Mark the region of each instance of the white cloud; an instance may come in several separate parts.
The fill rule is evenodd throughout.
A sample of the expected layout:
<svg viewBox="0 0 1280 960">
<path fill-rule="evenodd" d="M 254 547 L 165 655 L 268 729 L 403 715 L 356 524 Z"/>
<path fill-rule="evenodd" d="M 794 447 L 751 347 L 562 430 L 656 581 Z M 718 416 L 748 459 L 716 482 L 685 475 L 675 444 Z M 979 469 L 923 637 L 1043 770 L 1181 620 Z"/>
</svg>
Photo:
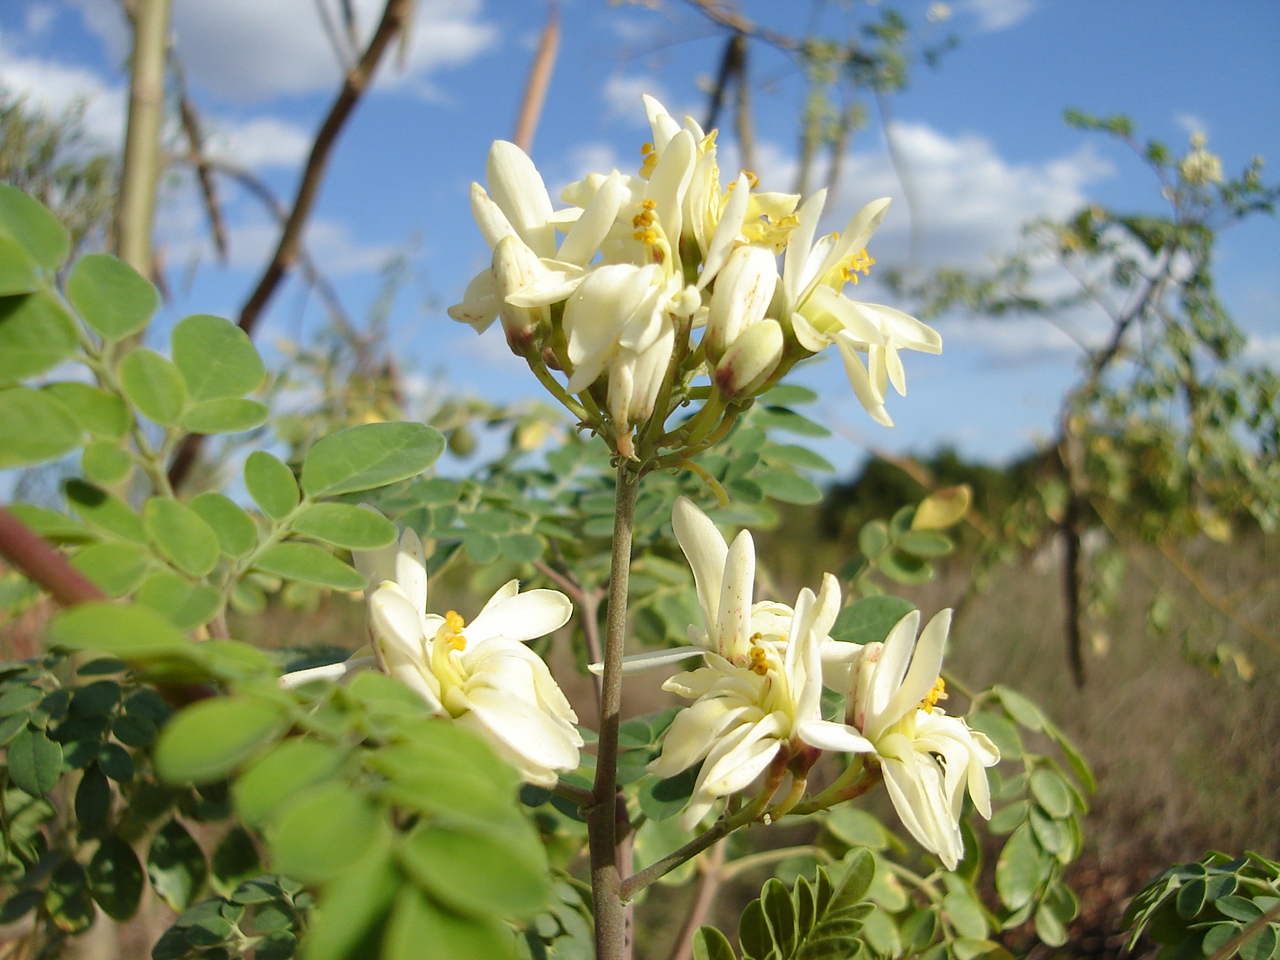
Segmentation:
<svg viewBox="0 0 1280 960">
<path fill-rule="evenodd" d="M 1190 136 L 1198 133 L 1208 137 L 1210 133 L 1210 125 L 1199 115 L 1188 112 L 1178 112 L 1174 117 L 1176 124 Z"/>
<path fill-rule="evenodd" d="M 661 85 L 649 76 L 616 73 L 608 78 L 602 93 L 609 119 L 627 121 L 631 126 L 643 127 L 647 126 L 642 95 L 649 94 L 667 106 L 668 98 Z"/>
<path fill-rule="evenodd" d="M 112 150 L 116 149 L 122 138 L 126 111 L 126 95 L 122 85 L 113 85 L 90 70 L 57 62 L 13 55 L 0 39 L 0 84 L 25 102 L 30 107 L 55 116 L 82 106 L 84 132 L 101 147 Z"/>
<path fill-rule="evenodd" d="M 252 169 L 272 167 L 294 167 L 302 162 L 311 147 L 311 136 L 302 127 L 276 117 L 261 116 L 244 121 L 213 121 L 206 132 L 206 151 L 212 156 Z"/>
<path fill-rule="evenodd" d="M 52 5 L 44 3 L 32 3 L 26 11 L 25 24 L 26 32 L 33 35 L 45 34 L 57 15 L 57 11 Z"/>
<path fill-rule="evenodd" d="M 1260 336 L 1254 335 L 1249 337 L 1241 357 L 1248 365 L 1260 365 L 1280 370 L 1280 336 Z"/>
<path fill-rule="evenodd" d="M 283 95 L 335 90 L 343 72 L 333 45 L 325 31 L 314 0 L 189 0 L 174 7 L 173 22 L 179 52 L 193 82 L 218 95 L 246 103 Z M 421 86 L 434 71 L 463 64 L 495 45 L 498 27 L 480 19 L 480 0 L 419 0 L 410 32 L 404 71 L 383 69 L 382 83 Z M 371 34 L 383 5 L 375 0 L 354 0 L 358 34 L 362 42 Z M 386 59 L 392 64 L 399 62 L 394 48 Z M 333 21 L 339 23 L 335 4 L 329 4 Z"/>
<path fill-rule="evenodd" d="M 978 21 L 979 29 L 985 31 L 1000 31 L 1014 26 L 1033 12 L 1036 5 L 1034 0 L 964 0 L 959 5 L 960 9 L 972 14 Z"/>
</svg>

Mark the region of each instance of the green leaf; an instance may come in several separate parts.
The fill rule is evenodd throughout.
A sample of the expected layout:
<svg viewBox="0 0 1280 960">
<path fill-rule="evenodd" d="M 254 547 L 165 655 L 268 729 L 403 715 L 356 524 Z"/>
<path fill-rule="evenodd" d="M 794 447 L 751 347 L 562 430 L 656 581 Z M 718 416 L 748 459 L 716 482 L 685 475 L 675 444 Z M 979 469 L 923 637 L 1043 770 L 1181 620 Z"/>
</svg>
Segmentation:
<svg viewBox="0 0 1280 960">
<path fill-rule="evenodd" d="M 255 841 L 252 836 L 244 827 L 237 825 L 228 830 L 218 844 L 211 858 L 211 866 L 214 885 L 226 893 L 231 893 L 241 882 L 251 879 L 262 871 Z"/>
<path fill-rule="evenodd" d="M 10 780 L 21 789 L 32 796 L 48 796 L 60 779 L 63 758 L 61 746 L 48 738 L 43 730 L 28 726 L 18 732 L 8 746 L 8 771 Z"/>
<path fill-rule="evenodd" d="M 374 843 L 382 826 L 378 808 L 361 792 L 344 782 L 328 781 L 298 792 L 276 814 L 267 831 L 267 838 L 272 854 L 273 869 L 304 882 L 322 882 L 356 861 Z"/>
<path fill-rule="evenodd" d="M 946 556 L 953 552 L 954 544 L 950 538 L 943 534 L 933 530 L 919 529 L 914 529 L 906 532 L 897 538 L 896 545 L 901 549 L 917 557 L 928 558 L 937 558 Z"/>
<path fill-rule="evenodd" d="M 94 602 L 79 605 L 60 614 L 49 626 L 49 635 L 53 643 L 73 649 L 92 650 L 113 655 L 125 660 L 154 657 L 159 655 L 188 653 L 191 645 L 174 626 L 154 611 L 139 605 L 120 606 L 115 604 Z"/>
<path fill-rule="evenodd" d="M 174 362 L 185 380 L 190 397 L 196 402 L 242 397 L 260 386 L 265 376 L 265 368 L 257 349 L 244 331 L 224 318 L 208 315 L 194 315 L 181 320 L 172 332 L 172 353 Z"/>
<path fill-rule="evenodd" d="M 783 502 L 801 504 L 812 504 L 820 502 L 823 497 L 821 489 L 811 480 L 803 475 L 775 469 L 756 473 L 754 479 L 768 497 Z"/>
<path fill-rule="evenodd" d="M 523 533 L 516 533 L 498 537 L 497 542 L 499 552 L 510 561 L 517 563 L 526 563 L 531 562 L 541 557 L 546 547 L 546 543 L 543 538 L 535 534 Z"/>
<path fill-rule="evenodd" d="M 511 831 L 446 829 L 429 823 L 418 827 L 397 850 L 402 867 L 438 901 L 451 909 L 480 918 L 491 916 L 530 917 L 544 907 L 550 893 L 546 860 L 541 843 L 534 837 L 520 837 Z"/>
<path fill-rule="evenodd" d="M 969 717 L 968 722 L 971 727 L 987 735 L 993 742 L 999 751 L 1002 759 L 1013 760 L 1021 759 L 1023 752 L 1022 742 L 1016 726 L 1001 714 L 988 710 L 983 710 Z"/>
<path fill-rule="evenodd" d="M 0 387 L 12 385 L 50 370 L 74 354 L 79 344 L 75 322 L 56 299 L 42 291 L 30 294 L 0 298 Z"/>
<path fill-rule="evenodd" d="M 1043 809 L 1051 816 L 1057 819 L 1062 819 L 1072 814 L 1073 804 L 1070 789 L 1056 770 L 1046 766 L 1039 766 L 1030 774 L 1030 788 L 1032 794 Z"/>
<path fill-rule="evenodd" d="M 257 528 L 252 518 L 233 501 L 221 493 L 207 492 L 195 497 L 190 504 L 191 509 L 204 520 L 216 535 L 221 551 L 233 559 L 240 559 L 249 554 L 257 543 Z"/>
<path fill-rule="evenodd" d="M 116 537 L 142 544 L 148 542 L 141 518 L 122 499 L 89 483 L 73 479 L 65 483 L 64 492 L 72 509 L 91 527 Z"/>
<path fill-rule="evenodd" d="M 81 456 L 81 470 L 90 481 L 104 485 L 112 485 L 124 481 L 133 469 L 134 463 L 128 453 L 114 441 L 97 441 L 87 445 Z"/>
<path fill-rule="evenodd" d="M 825 427 L 791 410 L 781 407 L 768 406 L 756 415 L 754 422 L 758 425 L 767 429 L 778 429 L 805 436 L 818 437 L 830 437 L 830 431 Z"/>
<path fill-rule="evenodd" d="M 119 376 L 122 390 L 131 403 L 145 416 L 157 424 L 166 427 L 178 426 L 187 404 L 187 391 L 182 376 L 175 365 L 152 349 L 138 347 L 125 355 L 119 364 Z"/>
<path fill-rule="evenodd" d="M 1068 933 L 1065 925 L 1047 905 L 1042 903 L 1034 910 L 1034 922 L 1036 933 L 1040 940 L 1050 947 L 1061 947 L 1067 942 Z"/>
<path fill-rule="evenodd" d="M 166 725 L 156 746 L 155 759 L 157 771 L 165 780 L 177 783 L 211 783 L 228 775 L 282 734 L 289 724 L 279 704 L 241 694 L 204 700 L 186 708 Z"/>
<path fill-rule="evenodd" d="M 396 897 L 382 948 L 381 960 L 515 960 L 515 938 L 494 920 L 482 920 L 460 915 L 442 908 L 412 886 L 405 886 Z"/>
<path fill-rule="evenodd" d="M 54 869 L 46 891 L 44 906 L 54 924 L 62 930 L 72 934 L 83 932 L 92 924 L 95 914 L 84 869 L 76 860 L 69 858 L 62 860 Z"/>
<path fill-rule="evenodd" d="M 382 928 L 382 920 L 388 912 L 398 890 L 406 887 L 403 875 L 396 868 L 384 844 L 375 846 L 362 858 L 325 885 L 307 930 L 305 949 L 306 960 L 348 960 L 357 956 L 356 950 L 364 943 L 372 953 L 375 938 L 372 933 Z"/>
<path fill-rule="evenodd" d="M 287 465 L 265 451 L 253 451 L 246 460 L 244 471 L 245 483 L 252 498 L 269 518 L 279 520 L 288 515 L 300 502 L 300 492 L 292 471 Z"/>
<path fill-rule="evenodd" d="M 377 512 L 352 505 L 339 503 L 316 503 L 309 506 L 295 519 L 292 529 L 296 533 L 338 546 L 354 550 L 367 550 L 379 548 L 395 542 L 397 537 L 396 525 Z"/>
<path fill-rule="evenodd" d="M 421 423 L 390 422 L 360 425 L 339 431 L 316 442 L 307 455 L 301 471 L 301 485 L 307 496 L 314 498 L 376 488 L 416 476 L 432 465 L 444 450 L 444 439 L 438 431 Z"/>
<path fill-rule="evenodd" d="M 159 305 L 159 296 L 154 286 L 124 261 L 106 254 L 90 254 L 79 259 L 67 279 L 66 290 L 68 299 L 87 325 L 108 342 L 118 341 L 144 330 Z"/>
<path fill-rule="evenodd" d="M 315 740 L 298 738 L 286 740 L 278 744 L 248 767 L 232 786 L 232 796 L 238 813 L 246 823 L 256 826 L 264 823 L 279 806 L 299 791 L 329 777 L 342 762 L 342 755 L 331 745 Z"/>
<path fill-rule="evenodd" d="M 789 893 L 784 885 L 776 878 L 771 878 L 763 885 L 760 901 L 773 943 L 781 956 L 790 956 L 795 948 L 797 935 L 795 909 Z"/>
<path fill-rule="evenodd" d="M 996 865 L 996 887 L 1002 901 L 1010 910 L 1017 910 L 1030 902 L 1043 877 L 1042 857 L 1029 824 L 1023 824 L 1012 835 L 1003 848 Z"/>
<path fill-rule="evenodd" d="M 91 763 L 85 770 L 76 791 L 74 802 L 76 817 L 80 822 L 82 829 L 97 830 L 105 825 L 111 812 L 112 794 L 108 779 L 96 763 Z"/>
<path fill-rule="evenodd" d="M 298 542 L 284 542 L 273 545 L 259 555 L 253 565 L 255 569 L 293 580 L 346 591 L 362 590 L 366 585 L 366 579 L 353 568 L 316 545 Z"/>
<path fill-rule="evenodd" d="M 0 469 L 23 467 L 61 458 L 80 445 L 81 429 L 71 412 L 61 401 L 42 391 L 19 386 L 0 390 Z"/>
<path fill-rule="evenodd" d="M 35 262 L 20 244 L 6 236 L 0 235 L 0 296 L 20 295 L 35 292 L 39 286 L 39 268 Z"/>
<path fill-rule="evenodd" d="M 898 583 L 913 585 L 926 583 L 933 578 L 933 568 L 923 560 L 915 556 L 897 551 L 892 551 L 881 555 L 877 562 L 880 569 L 883 574 Z"/>
<path fill-rule="evenodd" d="M 72 565 L 87 577 L 109 597 L 118 598 L 131 593 L 143 579 L 151 562 L 150 554 L 138 544 L 115 542 L 97 542 L 82 548 L 71 560 Z"/>
<path fill-rule="evenodd" d="M 202 577 L 211 572 L 218 561 L 219 545 L 215 533 L 193 509 L 178 501 L 167 497 L 153 497 L 146 502 L 143 513 L 144 528 L 163 557 L 180 570 L 194 577 Z"/>
<path fill-rule="evenodd" d="M 118 921 L 128 920 L 134 915 L 140 902 L 144 884 L 144 872 L 141 864 L 131 845 L 115 834 L 104 837 L 89 863 L 87 872 L 90 894 L 107 915 Z"/>
<path fill-rule="evenodd" d="M 120 441 L 127 435 L 131 422 L 129 411 L 123 399 L 118 395 L 88 384 L 75 381 L 61 381 L 43 385 L 42 391 L 55 397 L 63 403 L 84 430 L 97 440 Z"/>
<path fill-rule="evenodd" d="M 957 890 L 946 895 L 943 900 L 943 907 L 952 926 L 960 936 L 975 939 L 985 938 L 989 931 L 987 920 L 981 905 L 968 893 Z"/>
<path fill-rule="evenodd" d="M 809 404 L 817 401 L 819 395 L 811 389 L 794 383 L 780 383 L 769 390 L 761 399 L 771 405 L 785 407 Z"/>
<path fill-rule="evenodd" d="M 202 889 L 208 874 L 208 869 L 204 855 L 198 845 L 183 825 L 171 818 L 156 834 L 151 841 L 146 864 L 146 871 L 153 889 L 171 909 L 179 913 L 190 906 Z"/>
<path fill-rule="evenodd" d="M 700 928 L 694 936 L 692 954 L 694 960 L 736 960 L 736 956 L 728 939 L 721 931 L 713 927 L 705 926 Z"/>
<path fill-rule="evenodd" d="M 874 815 L 851 804 L 840 804 L 831 810 L 825 822 L 826 829 L 850 847 L 863 847 L 873 850 L 882 850 L 889 846 L 890 835 L 882 823 Z"/>
<path fill-rule="evenodd" d="M 661 821 L 674 816 L 684 809 L 692 793 L 700 767 L 696 765 L 670 778 L 647 777 L 640 786 L 639 799 L 641 810 L 650 820 Z"/>
<path fill-rule="evenodd" d="M 232 434 L 254 429 L 265 423 L 269 413 L 267 405 L 251 399 L 226 398 L 199 402 L 187 410 L 182 419 L 182 427 L 186 432 L 201 434 Z"/>
<path fill-rule="evenodd" d="M 70 247 L 69 234 L 50 210 L 38 201 L 12 186 L 0 183 L 0 232 L 14 239 L 39 266 L 50 272 L 55 271 L 65 258 Z"/>
<path fill-rule="evenodd" d="M 835 471 L 834 466 L 825 458 L 803 446 L 795 445 L 772 444 L 761 451 L 762 456 L 771 463 L 784 463 L 796 469 L 816 471 L 830 473 Z"/>
<path fill-rule="evenodd" d="M 170 570 L 158 570 L 145 579 L 138 588 L 134 599 L 159 613 L 180 630 L 186 631 L 209 622 L 217 613 L 222 603 L 221 594 L 211 586 L 191 582 Z"/>
<path fill-rule="evenodd" d="M 905 616 L 915 609 L 914 605 L 905 599 L 889 596 L 864 597 L 840 611 L 829 635 L 836 640 L 861 644 L 884 641 L 893 627 Z"/>
</svg>

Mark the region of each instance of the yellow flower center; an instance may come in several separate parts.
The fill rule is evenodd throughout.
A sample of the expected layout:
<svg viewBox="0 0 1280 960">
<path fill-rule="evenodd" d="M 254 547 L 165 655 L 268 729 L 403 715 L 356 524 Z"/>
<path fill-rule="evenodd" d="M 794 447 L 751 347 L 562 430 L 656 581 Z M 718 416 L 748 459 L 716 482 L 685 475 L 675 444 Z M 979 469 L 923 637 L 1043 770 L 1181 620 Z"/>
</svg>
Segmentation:
<svg viewBox="0 0 1280 960">
<path fill-rule="evenodd" d="M 930 691 L 922 701 L 919 708 L 931 714 L 939 700 L 943 700 L 948 698 L 945 688 L 945 681 L 939 676 Z"/>
<path fill-rule="evenodd" d="M 866 249 L 862 249 L 853 254 L 840 265 L 840 275 L 844 282 L 851 282 L 855 284 L 859 282 L 858 274 L 869 275 L 870 269 L 877 261 L 868 255 Z"/>
<path fill-rule="evenodd" d="M 760 676 L 765 676 L 768 672 L 767 652 L 759 643 L 762 638 L 762 634 L 758 632 L 750 637 L 751 647 L 749 652 L 750 660 L 748 667 L 752 672 Z"/>
<path fill-rule="evenodd" d="M 436 635 L 436 641 L 442 642 L 454 650 L 463 651 L 466 647 L 466 639 L 462 632 L 465 626 L 465 622 L 462 616 L 455 611 L 450 610 L 445 614 L 444 621 Z"/>
</svg>

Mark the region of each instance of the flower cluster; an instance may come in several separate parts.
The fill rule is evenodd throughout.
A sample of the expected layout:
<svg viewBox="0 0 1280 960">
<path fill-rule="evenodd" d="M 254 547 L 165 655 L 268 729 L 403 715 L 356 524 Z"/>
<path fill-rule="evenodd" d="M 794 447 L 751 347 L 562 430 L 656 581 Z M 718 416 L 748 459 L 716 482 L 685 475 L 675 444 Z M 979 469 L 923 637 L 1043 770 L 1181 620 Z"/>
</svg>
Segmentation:
<svg viewBox="0 0 1280 960">
<path fill-rule="evenodd" d="M 899 817 L 913 837 L 953 869 L 964 852 L 958 820 L 966 788 L 980 814 L 990 817 L 990 798 L 984 769 L 998 762 L 1000 753 L 986 736 L 936 706 L 946 693 L 939 675 L 950 619 L 949 609 L 934 616 L 917 639 L 920 616 L 915 610 L 896 624 L 884 642 L 855 645 L 832 640 L 828 635 L 841 605 L 837 580 L 827 573 L 817 594 L 803 588 L 793 609 L 772 601 L 752 604 L 754 552 L 749 532 L 743 531 L 728 546 L 709 519 L 683 497 L 676 503 L 673 527 L 693 571 L 706 631 L 692 631 L 696 646 L 673 652 L 675 656 L 702 655 L 706 665 L 668 680 L 662 688 L 695 701 L 677 715 L 666 734 L 661 755 L 648 766 L 651 773 L 668 778 L 701 761 L 702 765 L 680 824 L 690 830 L 720 798 L 740 792 L 768 769 L 776 774 L 763 789 L 771 795 L 786 771 L 801 789 L 808 771 L 822 751 L 862 755 L 864 765 L 877 764 Z M 825 720 L 820 713 L 823 685 L 845 694 L 844 722 Z M 662 658 L 648 657 L 638 662 L 647 665 Z"/>
<path fill-rule="evenodd" d="M 536 166 L 515 144 L 496 141 L 487 163 L 488 188 L 472 185 L 472 210 L 492 254 L 491 266 L 473 280 L 450 315 L 482 332 L 500 318 L 511 347 L 571 409 L 608 438 L 618 453 L 638 460 L 634 431 L 651 419 L 661 428 L 670 412 L 686 400 L 694 376 L 710 378 L 712 404 L 740 403 L 768 389 L 800 359 L 835 345 L 857 397 L 878 423 L 892 424 L 884 405 L 887 386 L 906 392 L 900 349 L 940 353 L 941 339 L 930 327 L 894 308 L 851 300 L 842 292 L 875 264 L 865 247 L 888 207 L 888 199 L 874 200 L 855 215 L 843 232 L 815 239 L 826 193 L 820 190 L 801 205 L 800 196 L 756 191 L 754 175 L 744 172 L 722 188 L 714 131 L 706 134 L 690 117 L 679 125 L 654 98 L 644 98 L 654 139 L 645 145 L 638 175 L 591 174 L 562 191 L 567 208 L 555 210 Z M 652 432 L 655 447 L 664 446 L 660 429 Z M 562 385 L 550 375 L 556 369 L 568 379 Z"/>
<path fill-rule="evenodd" d="M 281 683 L 291 687 L 316 679 L 337 679 L 372 665 L 398 679 L 421 696 L 432 714 L 452 719 L 479 732 L 529 783 L 551 788 L 560 773 L 577 769 L 583 739 L 575 726 L 576 715 L 542 659 L 524 644 L 561 628 L 572 615 L 572 602 L 557 590 L 539 589 L 522 592 L 514 579 L 498 590 L 469 625 L 455 610 L 442 615 L 426 613 L 427 582 L 422 543 L 413 529 L 405 529 L 397 542 L 381 550 L 354 552 L 356 566 L 369 582 L 368 599 L 371 645 L 343 663 L 286 674 Z"/>
</svg>

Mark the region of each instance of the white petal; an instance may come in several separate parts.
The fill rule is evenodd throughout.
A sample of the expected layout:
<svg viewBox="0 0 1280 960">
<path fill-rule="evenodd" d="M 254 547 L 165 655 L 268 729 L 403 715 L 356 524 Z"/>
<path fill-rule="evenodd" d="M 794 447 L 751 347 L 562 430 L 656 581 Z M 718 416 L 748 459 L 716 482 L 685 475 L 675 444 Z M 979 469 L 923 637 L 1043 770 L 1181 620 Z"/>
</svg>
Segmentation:
<svg viewBox="0 0 1280 960">
<path fill-rule="evenodd" d="M 614 171 L 604 182 L 568 233 L 561 245 L 557 255 L 559 260 L 583 266 L 589 263 L 599 251 L 600 246 L 614 225 L 620 207 L 627 195 L 618 172 Z"/>
<path fill-rule="evenodd" d="M 279 684 L 282 688 L 291 689 L 315 680 L 327 680 L 340 681 L 360 670 L 376 666 L 375 657 L 352 658 L 337 663 L 324 665 L 286 673 L 279 678 Z"/>
<path fill-rule="evenodd" d="M 852 727 L 828 721 L 810 719 L 798 724 L 797 734 L 804 742 L 819 749 L 843 753 L 872 753 L 876 751 L 873 744 Z"/>
<path fill-rule="evenodd" d="M 646 768 L 658 777 L 667 778 L 675 775 L 703 759 L 725 732 L 739 723 L 744 714 L 752 709 L 746 705 L 731 706 L 719 698 L 707 698 L 699 701 L 679 712 L 664 735 L 662 751 L 659 757 L 649 763 Z"/>
<path fill-rule="evenodd" d="M 718 653 L 733 663 L 749 654 L 750 616 L 754 588 L 755 556 L 754 544 L 749 531 L 742 530 L 729 547 L 727 552 L 714 631 L 712 638 Z"/>
<path fill-rule="evenodd" d="M 794 311 L 801 301 L 804 289 L 808 282 L 806 266 L 810 258 L 813 242 L 827 192 L 824 188 L 817 191 L 804 202 L 797 215 L 799 222 L 790 235 L 784 254 L 783 281 L 787 310 Z"/>
<path fill-rule="evenodd" d="M 901 680 L 867 732 L 873 740 L 883 730 L 913 709 L 930 693 L 940 673 L 944 648 L 951 620 L 950 608 L 938 612 L 927 624 L 918 641 L 910 642 L 905 631 L 899 632 L 899 628 L 911 617 L 909 613 L 889 634 L 879 669 L 888 672 L 885 679 L 886 687 L 893 676 L 900 676 Z M 903 651 L 911 654 L 910 666 L 901 674 Z M 912 611 L 916 613 L 915 624 L 919 621 L 918 611 Z M 876 681 L 880 685 L 880 675 L 878 671 Z M 915 636 L 913 622 L 911 634 Z"/>
<path fill-rule="evenodd" d="M 690 658 L 703 656 L 706 651 L 701 646 L 683 646 L 670 649 L 650 651 L 625 657 L 622 663 L 622 676 L 628 676 L 674 664 Z M 588 665 L 589 672 L 600 676 L 603 672 L 603 663 L 593 663 Z"/>
<path fill-rule="evenodd" d="M 401 662 L 412 662 L 420 666 L 425 665 L 425 655 L 422 611 L 405 594 L 398 585 L 386 582 L 374 591 L 369 598 L 369 610 L 375 639 L 380 649 L 384 663 Z"/>
<path fill-rule="evenodd" d="M 552 205 L 543 180 L 530 158 L 514 143 L 498 140 L 491 147 L 486 166 L 486 176 L 493 198 L 522 239 L 541 257 L 550 257 L 555 255 L 555 230 L 547 222 L 552 213 Z"/>
<path fill-rule="evenodd" d="M 701 273 L 696 286 L 700 290 L 713 279 L 729 257 L 742 228 L 750 196 L 750 184 L 747 175 L 742 173 L 732 187 L 729 199 L 722 213 L 704 260 Z"/>
<path fill-rule="evenodd" d="M 396 568 L 395 580 L 409 600 L 421 614 L 426 608 L 428 587 L 423 546 L 417 532 L 407 527 L 402 531 L 399 541 L 395 564 Z"/>
<path fill-rule="evenodd" d="M 650 175 L 646 198 L 656 202 L 655 215 L 672 248 L 672 255 L 678 257 L 678 243 L 681 235 L 683 199 L 691 179 L 697 156 L 697 143 L 687 130 L 680 130 L 661 150 L 658 162 Z"/>
<path fill-rule="evenodd" d="M 672 523 L 675 535 L 694 575 L 696 590 L 703 612 L 704 624 L 708 633 L 713 631 L 720 602 L 721 589 L 728 549 L 727 545 L 713 522 L 685 496 L 677 497 L 672 512 Z"/>
<path fill-rule="evenodd" d="M 850 300 L 842 294 L 825 285 L 818 285 L 807 302 L 806 310 L 814 308 L 828 312 L 838 320 L 849 338 L 860 345 L 869 344 L 884 344 L 884 336 L 879 325 L 862 309 L 862 305 Z"/>
<path fill-rule="evenodd" d="M 522 642 L 546 636 L 564 625 L 572 615 L 573 607 L 568 597 L 558 591 L 547 589 L 534 589 L 487 606 L 475 620 L 465 628 L 466 637 L 482 642 L 487 638 L 496 637 Z"/>
<path fill-rule="evenodd" d="M 856 350 L 838 335 L 836 341 L 850 383 L 858 400 L 875 421 L 886 427 L 893 427 L 893 422 L 884 406 L 883 395 L 875 390 L 868 372 Z"/>
<path fill-rule="evenodd" d="M 890 198 L 880 198 L 865 205 L 851 219 L 837 241 L 831 248 L 816 273 L 816 277 L 823 277 L 849 255 L 864 248 L 877 227 L 884 217 L 890 204 Z"/>
<path fill-rule="evenodd" d="M 517 755 L 539 766 L 556 770 L 573 770 L 578 766 L 579 758 L 578 750 L 561 724 L 541 711 L 534 705 L 492 688 L 482 688 L 467 692 L 467 699 L 476 718 L 493 739 L 506 746 Z"/>
</svg>

